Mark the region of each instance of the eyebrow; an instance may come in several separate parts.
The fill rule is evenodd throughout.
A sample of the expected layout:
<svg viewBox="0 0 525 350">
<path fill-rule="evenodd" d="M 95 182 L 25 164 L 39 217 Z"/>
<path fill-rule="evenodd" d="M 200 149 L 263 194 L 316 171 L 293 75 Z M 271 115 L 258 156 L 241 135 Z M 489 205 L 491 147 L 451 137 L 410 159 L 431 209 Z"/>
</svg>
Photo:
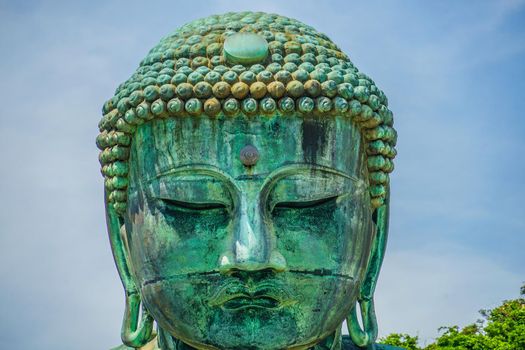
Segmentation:
<svg viewBox="0 0 525 350">
<path fill-rule="evenodd" d="M 212 165 L 204 163 L 190 163 L 173 167 L 169 167 L 163 169 L 153 176 L 142 179 L 144 183 L 148 183 L 156 179 L 166 176 L 187 172 L 192 175 L 203 175 L 216 178 L 217 180 L 233 184 L 233 180 L 241 181 L 246 180 L 255 180 L 266 179 L 265 183 L 280 177 L 285 177 L 287 173 L 296 170 L 315 170 L 330 174 L 341 176 L 356 182 L 360 180 L 356 176 L 350 175 L 340 170 L 318 164 L 306 163 L 297 163 L 285 164 L 270 172 L 266 172 L 253 174 L 242 174 L 234 178 L 220 169 Z M 197 172 L 197 174 L 192 174 L 192 172 Z"/>
<path fill-rule="evenodd" d="M 295 163 L 282 166 L 276 169 L 269 174 L 269 180 L 281 177 L 282 176 L 286 176 L 288 172 L 295 170 L 308 170 L 321 171 L 321 172 L 340 176 L 357 182 L 359 180 L 356 176 L 348 174 L 338 169 L 322 165 L 309 163 Z"/>
<path fill-rule="evenodd" d="M 149 177 L 145 177 L 142 181 L 145 183 L 148 183 L 156 179 L 167 176 L 186 172 L 190 175 L 201 175 L 213 177 L 217 179 L 222 181 L 231 182 L 232 178 L 226 173 L 222 171 L 218 168 L 214 166 L 208 164 L 202 163 L 190 163 L 188 164 L 180 165 L 176 167 L 167 167 L 164 169 L 162 169 L 154 175 Z"/>
</svg>

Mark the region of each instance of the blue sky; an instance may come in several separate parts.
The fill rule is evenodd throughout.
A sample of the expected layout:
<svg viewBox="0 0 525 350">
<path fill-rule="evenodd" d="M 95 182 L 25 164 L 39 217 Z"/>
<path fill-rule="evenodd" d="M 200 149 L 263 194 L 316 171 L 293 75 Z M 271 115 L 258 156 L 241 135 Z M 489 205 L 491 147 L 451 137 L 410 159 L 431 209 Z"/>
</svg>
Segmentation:
<svg viewBox="0 0 525 350">
<path fill-rule="evenodd" d="M 0 144 L 2 162 L 0 176 L 0 278 L 2 285 L 0 292 L 0 344 L 8 349 L 107 349 L 119 343 L 119 331 L 123 308 L 123 293 L 114 268 L 106 236 L 102 198 L 102 184 L 94 141 L 102 103 L 111 96 L 118 84 L 129 77 L 150 48 L 173 29 L 193 19 L 227 11 L 252 10 L 274 12 L 301 20 L 331 37 L 350 57 L 359 69 L 372 77 L 388 96 L 399 135 L 396 169 L 392 177 L 392 204 L 389 248 L 376 295 L 381 334 L 395 331 L 419 334 L 423 342 L 431 341 L 440 325 L 467 324 L 478 319 L 478 309 L 496 306 L 503 299 L 517 297 L 520 285 L 525 279 L 525 219 L 523 199 L 525 195 L 525 123 L 523 102 L 525 98 L 525 2 L 521 0 L 499 1 L 284 1 L 92 1 L 0 1 L 0 97 Z"/>
</svg>

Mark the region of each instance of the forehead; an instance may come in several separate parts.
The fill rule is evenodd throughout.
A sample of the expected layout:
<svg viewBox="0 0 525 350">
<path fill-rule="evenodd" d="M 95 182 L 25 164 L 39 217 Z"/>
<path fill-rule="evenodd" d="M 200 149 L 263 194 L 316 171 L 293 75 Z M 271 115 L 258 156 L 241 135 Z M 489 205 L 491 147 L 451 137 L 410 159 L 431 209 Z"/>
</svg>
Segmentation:
<svg viewBox="0 0 525 350">
<path fill-rule="evenodd" d="M 247 116 L 241 115 L 237 117 L 179 117 L 152 121 L 142 125 L 138 128 L 133 141 L 130 163 L 133 169 L 132 179 L 137 176 L 142 180 L 149 180 L 163 173 L 182 166 L 203 165 L 215 167 L 235 178 L 245 175 L 265 175 L 284 166 L 295 164 L 311 164 L 331 168 L 359 178 L 364 178 L 364 152 L 359 131 L 348 118 L 336 116 L 297 115 L 287 116 Z M 248 145 L 255 146 L 259 153 L 259 159 L 255 165 L 249 168 L 243 165 L 240 155 L 242 149 Z"/>
</svg>

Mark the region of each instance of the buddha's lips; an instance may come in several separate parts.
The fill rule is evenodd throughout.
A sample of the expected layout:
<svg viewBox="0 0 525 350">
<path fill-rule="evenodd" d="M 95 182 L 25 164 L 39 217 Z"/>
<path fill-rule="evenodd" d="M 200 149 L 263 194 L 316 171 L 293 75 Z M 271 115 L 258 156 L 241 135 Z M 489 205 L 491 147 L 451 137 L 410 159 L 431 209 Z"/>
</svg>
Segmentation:
<svg viewBox="0 0 525 350">
<path fill-rule="evenodd" d="M 254 297 L 241 295 L 228 300 L 224 303 L 222 305 L 223 308 L 232 310 L 250 307 L 271 308 L 269 309 L 277 308 L 281 304 L 278 300 L 268 296 L 264 296 Z"/>
<path fill-rule="evenodd" d="M 250 288 L 238 281 L 229 281 L 219 288 L 210 299 L 209 305 L 222 307 L 226 309 L 237 309 L 249 307 L 272 308 L 276 308 L 284 304 L 292 301 L 292 294 L 287 287 L 279 283 L 262 283 Z"/>
</svg>

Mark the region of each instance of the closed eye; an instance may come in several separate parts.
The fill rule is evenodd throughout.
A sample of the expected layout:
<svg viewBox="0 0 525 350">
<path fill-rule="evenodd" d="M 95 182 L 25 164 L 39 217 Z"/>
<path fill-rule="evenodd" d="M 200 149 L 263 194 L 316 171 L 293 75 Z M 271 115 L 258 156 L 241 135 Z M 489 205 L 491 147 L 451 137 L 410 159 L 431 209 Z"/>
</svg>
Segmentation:
<svg viewBox="0 0 525 350">
<path fill-rule="evenodd" d="M 201 211 L 216 209 L 225 209 L 226 205 L 222 203 L 216 202 L 189 202 L 170 199 L 164 198 L 159 199 L 170 209 L 181 209 Z"/>
<path fill-rule="evenodd" d="M 280 202 L 275 204 L 274 208 L 291 209 L 296 209 L 311 208 L 323 205 L 324 204 L 334 201 L 339 197 L 337 196 L 334 196 L 330 197 L 318 199 L 307 201 L 292 201 Z"/>
</svg>

